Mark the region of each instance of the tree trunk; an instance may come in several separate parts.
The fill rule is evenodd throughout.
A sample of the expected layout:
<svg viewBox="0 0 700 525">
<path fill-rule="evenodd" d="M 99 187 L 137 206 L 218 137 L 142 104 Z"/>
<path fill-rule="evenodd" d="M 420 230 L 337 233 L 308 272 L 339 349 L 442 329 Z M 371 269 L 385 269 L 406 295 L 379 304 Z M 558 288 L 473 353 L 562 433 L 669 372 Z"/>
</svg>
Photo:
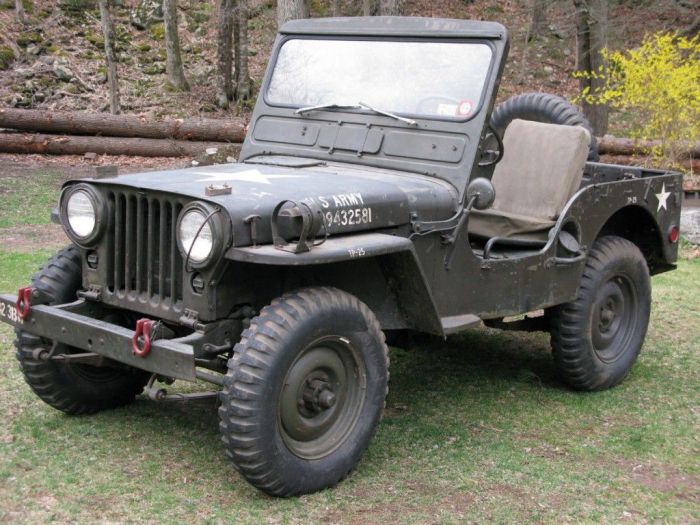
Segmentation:
<svg viewBox="0 0 700 525">
<path fill-rule="evenodd" d="M 217 119 L 156 119 L 133 115 L 111 115 L 82 112 L 63 112 L 7 108 L 1 108 L 0 113 L 0 127 L 25 131 L 130 137 L 187 139 L 192 140 L 242 142 L 245 137 L 245 120 L 241 118 L 223 120 Z"/>
<path fill-rule="evenodd" d="M 379 5 L 379 14 L 383 16 L 397 16 L 402 14 L 403 4 L 403 0 L 380 0 Z"/>
<path fill-rule="evenodd" d="M 336 17 L 340 16 L 340 13 L 339 0 L 331 0 L 330 2 L 331 12 L 331 16 Z"/>
<path fill-rule="evenodd" d="M 600 51 L 606 46 L 608 5 L 606 0 L 573 0 L 576 11 L 577 41 L 577 70 L 596 73 L 595 77 L 580 79 L 580 89 L 593 93 L 603 88 L 604 82 L 600 75 L 605 71 L 606 65 Z M 601 104 L 590 104 L 583 99 L 582 104 L 583 112 L 589 120 L 596 135 L 603 135 L 607 132 L 608 124 L 608 106 Z"/>
<path fill-rule="evenodd" d="M 236 48 L 236 100 L 246 100 L 250 98 L 252 94 L 252 84 L 249 72 L 249 53 L 248 28 L 248 0 L 238 0 L 238 15 L 237 19 L 238 25 Z"/>
<path fill-rule="evenodd" d="M 15 13 L 18 24 L 19 23 L 23 25 L 26 24 L 26 20 L 24 8 L 22 1 L 23 0 L 15 0 Z"/>
<path fill-rule="evenodd" d="M 363 0 L 362 8 L 362 12 L 363 16 L 371 16 L 372 14 L 372 0 Z"/>
<path fill-rule="evenodd" d="M 278 0 L 277 5 L 277 19 L 278 27 L 280 27 L 286 22 L 293 19 L 309 18 L 309 8 L 307 0 Z"/>
<path fill-rule="evenodd" d="M 166 157 L 195 156 L 205 152 L 207 148 L 240 148 L 227 143 L 215 142 L 195 142 L 164 139 L 153 139 L 110 137 L 90 137 L 11 133 L 0 133 L 0 152 L 9 153 L 25 153 L 67 155 L 82 154 L 90 152 L 98 154 L 142 156 L 151 157 Z"/>
<path fill-rule="evenodd" d="M 163 0 L 163 7 L 166 50 L 166 72 L 169 83 L 176 89 L 184 91 L 189 90 L 189 85 L 185 77 L 183 67 L 180 49 L 178 29 L 177 0 Z"/>
<path fill-rule="evenodd" d="M 218 67 L 217 76 L 217 105 L 222 108 L 227 108 L 234 95 L 232 82 L 234 49 L 232 41 L 235 11 L 235 0 L 221 0 L 219 10 L 219 16 L 217 26 L 218 33 L 217 42 L 217 63 Z"/>
<path fill-rule="evenodd" d="M 115 115 L 121 112 L 118 76 L 117 69 L 117 60 L 115 50 L 114 28 L 111 18 L 109 7 L 109 0 L 98 0 L 99 5 L 104 42 L 107 70 L 107 75 L 109 90 L 109 102 L 110 112 Z"/>
<path fill-rule="evenodd" d="M 688 38 L 692 38 L 697 35 L 700 31 L 700 15 L 698 15 L 691 24 L 679 33 L 681 37 L 682 36 Z"/>
<path fill-rule="evenodd" d="M 547 23 L 547 0 L 533 0 L 533 8 L 531 21 L 528 33 L 528 40 L 536 39 L 541 37 L 546 29 Z"/>
</svg>

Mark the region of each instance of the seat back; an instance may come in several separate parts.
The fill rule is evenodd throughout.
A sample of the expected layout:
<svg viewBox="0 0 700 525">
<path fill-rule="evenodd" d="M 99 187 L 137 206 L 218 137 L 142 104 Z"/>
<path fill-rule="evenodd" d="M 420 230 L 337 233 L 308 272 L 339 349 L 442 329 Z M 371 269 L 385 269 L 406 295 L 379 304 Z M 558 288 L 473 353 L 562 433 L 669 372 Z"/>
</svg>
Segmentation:
<svg viewBox="0 0 700 525">
<path fill-rule="evenodd" d="M 506 130 L 503 140 L 504 146 L 504 156 L 495 168 L 492 181 L 496 190 L 496 197 L 492 210 L 550 221 L 558 217 L 567 202 L 580 186 L 589 149 L 590 139 L 589 133 L 584 127 L 543 123 L 516 119 L 511 122 Z"/>
</svg>

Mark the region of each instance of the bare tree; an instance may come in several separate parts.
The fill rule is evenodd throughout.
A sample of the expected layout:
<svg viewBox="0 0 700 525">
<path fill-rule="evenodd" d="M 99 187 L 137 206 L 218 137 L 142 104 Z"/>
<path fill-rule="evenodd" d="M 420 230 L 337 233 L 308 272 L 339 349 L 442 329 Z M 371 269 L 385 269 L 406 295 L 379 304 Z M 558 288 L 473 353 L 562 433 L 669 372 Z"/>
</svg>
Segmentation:
<svg viewBox="0 0 700 525">
<path fill-rule="evenodd" d="M 680 35 L 688 38 L 692 38 L 697 35 L 700 31 L 700 15 L 697 15 L 691 24 L 681 31 Z"/>
<path fill-rule="evenodd" d="M 601 52 L 606 45 L 607 34 L 608 0 L 573 0 L 576 11 L 577 43 L 577 70 L 596 73 L 580 78 L 580 86 L 582 91 L 595 92 L 604 85 L 599 73 L 605 72 L 606 64 Z M 607 132 L 609 109 L 607 105 L 597 104 L 590 104 L 583 99 L 582 106 L 585 115 L 591 123 L 595 135 L 602 136 Z"/>
<path fill-rule="evenodd" d="M 221 0 L 219 6 L 219 13 L 217 25 L 218 34 L 217 43 L 217 105 L 222 108 L 227 108 L 234 95 L 232 80 L 234 47 L 232 42 L 235 13 L 236 0 Z"/>
<path fill-rule="evenodd" d="M 98 0 L 101 18 L 101 22 L 104 39 L 104 44 L 107 67 L 107 75 L 110 97 L 110 113 L 117 114 L 121 112 L 118 76 L 116 64 L 117 62 L 115 50 L 114 33 L 114 29 L 109 8 L 109 0 Z"/>
<path fill-rule="evenodd" d="M 244 100 L 250 98 L 252 94 L 252 84 L 249 72 L 249 58 L 248 21 L 248 0 L 238 0 L 238 7 L 235 44 L 236 66 L 235 76 L 236 82 L 236 88 L 235 92 L 237 100 Z"/>
<path fill-rule="evenodd" d="M 163 4 L 166 50 L 166 72 L 168 80 L 173 87 L 179 90 L 189 90 L 189 85 L 184 74 L 179 42 L 178 27 L 177 4 L 177 0 L 164 0 Z"/>
<path fill-rule="evenodd" d="M 15 13 L 18 24 L 19 23 L 23 25 L 26 23 L 25 11 L 24 10 L 23 1 L 21 0 L 15 0 Z"/>
<path fill-rule="evenodd" d="M 396 16 L 402 14 L 403 6 L 403 0 L 380 0 L 379 5 L 379 14 L 383 16 Z"/>
<path fill-rule="evenodd" d="M 331 0 L 330 3 L 331 11 L 331 15 L 335 17 L 340 16 L 340 11 L 339 0 Z"/>
<path fill-rule="evenodd" d="M 281 27 L 286 21 L 294 19 L 307 18 L 309 17 L 309 9 L 308 0 L 278 0 L 277 5 L 277 17 L 278 27 Z"/>
<path fill-rule="evenodd" d="M 547 0 L 533 0 L 532 17 L 528 32 L 528 40 L 535 39 L 541 37 L 547 26 Z"/>
</svg>

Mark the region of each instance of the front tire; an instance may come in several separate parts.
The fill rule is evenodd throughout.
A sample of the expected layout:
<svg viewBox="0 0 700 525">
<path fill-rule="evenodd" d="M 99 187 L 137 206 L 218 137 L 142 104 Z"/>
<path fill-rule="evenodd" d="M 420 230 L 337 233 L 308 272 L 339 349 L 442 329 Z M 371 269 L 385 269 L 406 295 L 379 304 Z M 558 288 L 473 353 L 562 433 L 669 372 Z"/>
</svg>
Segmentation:
<svg viewBox="0 0 700 525">
<path fill-rule="evenodd" d="M 133 401 L 147 383 L 150 374 L 141 370 L 124 366 L 119 368 L 99 367 L 76 363 L 72 364 L 40 360 L 35 357 L 40 351 L 50 351 L 53 342 L 19 330 L 15 342 L 17 359 L 26 382 L 37 396 L 52 407 L 71 415 L 92 413 L 125 405 Z M 64 304 L 75 300 L 77 291 L 81 285 L 81 257 L 78 247 L 71 245 L 55 254 L 32 278 L 32 287 L 41 291 L 43 296 L 50 298 L 49 304 Z M 83 350 L 58 344 L 56 354 L 79 353 Z"/>
<path fill-rule="evenodd" d="M 560 375 L 569 385 L 578 390 L 594 391 L 610 388 L 620 383 L 628 374 L 640 351 L 646 335 L 650 313 L 651 299 L 651 287 L 648 267 L 640 250 L 628 240 L 614 236 L 604 236 L 596 241 L 589 254 L 576 299 L 553 309 L 551 336 L 554 360 Z"/>
<path fill-rule="evenodd" d="M 287 294 L 267 305 L 243 333 L 241 341 L 236 345 L 224 383 L 221 406 L 219 410 L 221 435 L 227 453 L 237 469 L 250 483 L 270 495 L 284 497 L 313 492 L 338 484 L 356 464 L 370 440 L 381 417 L 388 385 L 388 351 L 378 322 L 371 310 L 354 296 L 335 288 L 314 287 Z"/>
</svg>

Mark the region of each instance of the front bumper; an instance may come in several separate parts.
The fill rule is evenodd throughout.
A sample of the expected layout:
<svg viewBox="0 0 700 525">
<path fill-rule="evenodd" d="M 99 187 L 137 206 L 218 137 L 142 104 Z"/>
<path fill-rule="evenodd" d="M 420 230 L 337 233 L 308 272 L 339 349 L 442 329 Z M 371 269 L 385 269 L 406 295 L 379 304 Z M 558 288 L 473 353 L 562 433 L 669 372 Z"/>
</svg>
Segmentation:
<svg viewBox="0 0 700 525">
<path fill-rule="evenodd" d="M 133 354 L 132 341 L 135 331 L 91 317 L 91 313 L 95 314 L 99 307 L 83 300 L 59 306 L 31 305 L 28 315 L 23 319 L 17 314 L 15 305 L 18 297 L 11 295 L 0 295 L 0 320 L 20 330 L 64 344 L 97 354 L 124 364 L 172 378 L 194 381 L 196 376 L 194 344 L 198 342 L 199 334 L 192 335 L 179 339 L 157 339 L 152 342 L 150 352 L 144 358 Z"/>
</svg>

